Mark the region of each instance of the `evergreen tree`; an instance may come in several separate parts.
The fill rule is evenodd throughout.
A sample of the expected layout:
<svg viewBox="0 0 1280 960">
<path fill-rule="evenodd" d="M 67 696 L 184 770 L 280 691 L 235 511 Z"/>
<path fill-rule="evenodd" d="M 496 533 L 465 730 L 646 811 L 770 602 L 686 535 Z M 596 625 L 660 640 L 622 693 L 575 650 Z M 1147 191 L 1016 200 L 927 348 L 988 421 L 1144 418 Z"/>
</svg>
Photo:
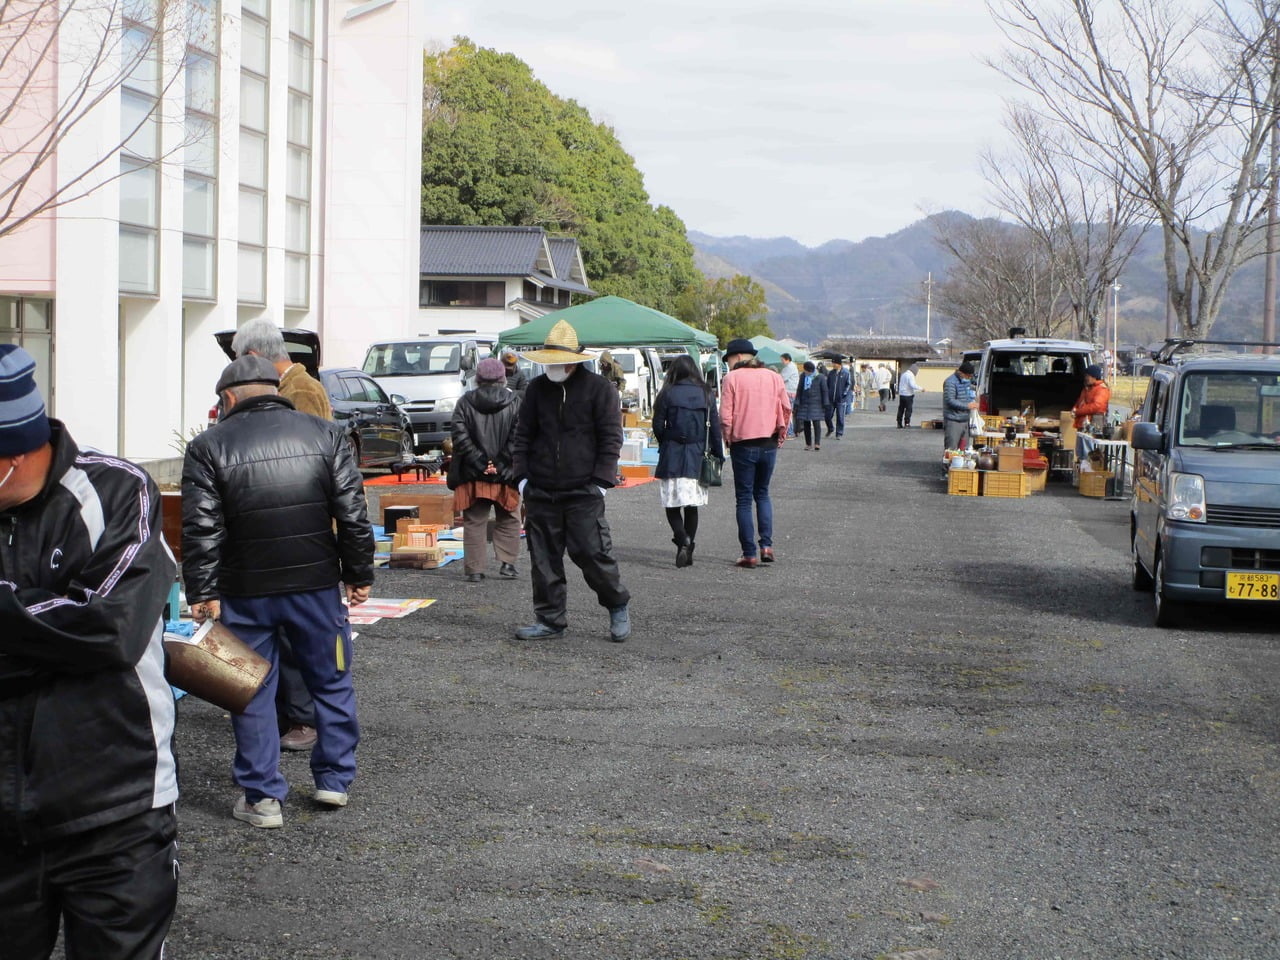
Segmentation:
<svg viewBox="0 0 1280 960">
<path fill-rule="evenodd" d="M 590 285 L 601 294 L 618 295 L 669 313 L 675 310 L 680 291 L 699 278 L 683 222 L 669 207 L 651 205 L 642 176 L 610 127 L 595 122 L 580 104 L 554 96 L 516 56 L 477 47 L 467 38 L 457 38 L 450 50 L 425 56 L 422 217 L 427 224 L 537 225 L 551 233 L 578 237 Z"/>
</svg>

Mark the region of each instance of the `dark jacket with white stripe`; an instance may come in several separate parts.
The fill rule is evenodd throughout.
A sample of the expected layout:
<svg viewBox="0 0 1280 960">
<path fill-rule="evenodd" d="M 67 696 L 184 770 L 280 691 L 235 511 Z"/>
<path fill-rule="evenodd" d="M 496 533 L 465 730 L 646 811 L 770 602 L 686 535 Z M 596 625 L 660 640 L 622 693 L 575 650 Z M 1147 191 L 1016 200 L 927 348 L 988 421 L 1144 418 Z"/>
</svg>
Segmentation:
<svg viewBox="0 0 1280 960">
<path fill-rule="evenodd" d="M 159 489 L 141 467 L 117 458 L 79 449 L 61 423 L 52 420 L 53 461 L 48 483 L 36 498 L 0 515 L 0 841 L 27 843 L 90 830 L 176 801 L 177 783 L 171 744 L 174 716 L 173 694 L 165 678 L 161 612 L 177 569 L 161 535 Z"/>
<path fill-rule="evenodd" d="M 236 404 L 221 422 L 198 435 L 187 447 L 183 470 L 183 579 L 189 603 L 229 596 L 268 596 L 325 589 L 342 582 L 354 587 L 372 585 L 374 540 L 367 514 L 363 483 L 343 433 L 331 423 L 296 411 L 282 396 L 251 397 Z"/>
</svg>

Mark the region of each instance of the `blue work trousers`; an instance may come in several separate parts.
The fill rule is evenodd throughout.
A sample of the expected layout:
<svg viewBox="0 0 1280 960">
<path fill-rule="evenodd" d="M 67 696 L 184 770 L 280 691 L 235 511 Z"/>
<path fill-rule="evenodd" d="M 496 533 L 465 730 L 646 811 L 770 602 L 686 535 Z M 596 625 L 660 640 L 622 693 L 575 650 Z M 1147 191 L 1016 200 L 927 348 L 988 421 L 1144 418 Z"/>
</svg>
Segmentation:
<svg viewBox="0 0 1280 960">
<path fill-rule="evenodd" d="M 763 445 L 732 444 L 730 451 L 734 478 L 737 526 L 743 556 L 752 557 L 757 555 L 756 524 L 758 524 L 759 543 L 760 547 L 772 547 L 772 508 L 769 487 L 776 460 L 777 450 L 776 441 Z"/>
<path fill-rule="evenodd" d="M 267 796 L 283 801 L 289 788 L 279 768 L 280 747 L 275 702 L 278 673 L 277 630 L 282 630 L 290 641 L 301 676 L 315 703 L 317 742 L 311 753 L 311 767 L 316 788 L 346 793 L 355 776 L 355 754 L 359 733 L 351 671 L 352 654 L 351 631 L 339 586 L 319 590 L 261 597 L 221 596 L 221 623 L 272 663 L 266 681 L 242 714 L 231 718 L 237 746 L 233 767 L 234 781 L 244 788 L 246 798 L 251 804 Z"/>
</svg>

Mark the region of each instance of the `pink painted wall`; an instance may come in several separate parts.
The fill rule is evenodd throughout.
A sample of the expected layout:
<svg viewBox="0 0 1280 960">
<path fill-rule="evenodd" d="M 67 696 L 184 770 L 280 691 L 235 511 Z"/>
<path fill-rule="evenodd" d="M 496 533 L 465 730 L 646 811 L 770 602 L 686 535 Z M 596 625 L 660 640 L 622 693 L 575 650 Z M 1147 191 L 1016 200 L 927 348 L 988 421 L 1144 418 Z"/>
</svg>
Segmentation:
<svg viewBox="0 0 1280 960">
<path fill-rule="evenodd" d="M 0 102 L 10 103 L 26 83 L 26 88 L 0 126 L 0 185 L 6 186 L 25 176 L 28 182 L 14 212 L 29 211 L 36 204 L 53 193 L 56 186 L 56 157 L 32 171 L 33 152 L 47 136 L 49 120 L 57 111 L 57 63 L 52 55 L 41 58 L 40 53 L 52 31 L 52 26 L 34 28 L 27 32 L 24 42 L 0 69 Z M 56 279 L 55 256 L 56 220 L 52 214 L 44 214 L 0 238 L 0 293 L 53 293 Z M 18 0 L 33 9 L 56 14 L 58 5 L 47 0 Z M 9 204 L 7 196 L 0 199 L 0 217 Z M 6 20 L 14 13 L 18 3 L 10 2 Z M 23 148 L 34 137 L 34 143 Z"/>
</svg>

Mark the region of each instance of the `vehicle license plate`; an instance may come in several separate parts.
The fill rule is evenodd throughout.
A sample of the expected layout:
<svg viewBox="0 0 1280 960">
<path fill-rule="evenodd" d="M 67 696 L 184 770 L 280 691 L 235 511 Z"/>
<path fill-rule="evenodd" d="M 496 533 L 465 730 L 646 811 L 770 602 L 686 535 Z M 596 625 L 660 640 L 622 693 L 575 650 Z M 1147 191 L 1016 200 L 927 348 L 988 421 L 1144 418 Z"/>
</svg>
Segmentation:
<svg viewBox="0 0 1280 960">
<path fill-rule="evenodd" d="M 1280 573 L 1227 572 L 1226 577 L 1226 595 L 1227 599 L 1248 600 L 1280 600 Z"/>
</svg>

